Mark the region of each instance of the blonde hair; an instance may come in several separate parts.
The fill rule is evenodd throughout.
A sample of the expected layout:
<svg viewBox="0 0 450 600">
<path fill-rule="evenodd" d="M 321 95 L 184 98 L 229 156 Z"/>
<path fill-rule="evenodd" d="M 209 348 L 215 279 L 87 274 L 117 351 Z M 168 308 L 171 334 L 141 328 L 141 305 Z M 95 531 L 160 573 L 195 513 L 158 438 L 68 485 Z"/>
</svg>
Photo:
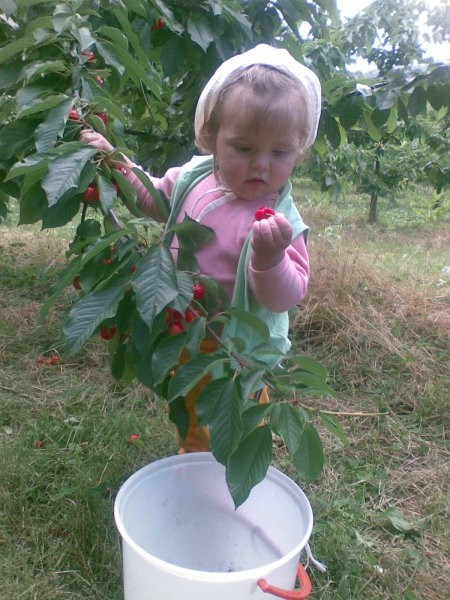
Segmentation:
<svg viewBox="0 0 450 600">
<path fill-rule="evenodd" d="M 311 131 L 315 127 L 310 95 L 300 81 L 272 67 L 258 64 L 249 67 L 228 79 L 221 89 L 216 102 L 208 118 L 197 133 L 196 144 L 201 151 L 207 154 L 213 154 L 215 149 L 215 141 L 221 122 L 224 104 L 231 91 L 240 86 L 244 106 L 251 112 L 251 127 L 257 128 L 261 123 L 268 122 L 276 116 L 278 120 L 290 122 L 294 119 L 299 128 L 299 140 L 306 142 L 311 138 Z M 303 158 L 311 144 L 302 143 L 299 152 L 299 158 Z"/>
</svg>

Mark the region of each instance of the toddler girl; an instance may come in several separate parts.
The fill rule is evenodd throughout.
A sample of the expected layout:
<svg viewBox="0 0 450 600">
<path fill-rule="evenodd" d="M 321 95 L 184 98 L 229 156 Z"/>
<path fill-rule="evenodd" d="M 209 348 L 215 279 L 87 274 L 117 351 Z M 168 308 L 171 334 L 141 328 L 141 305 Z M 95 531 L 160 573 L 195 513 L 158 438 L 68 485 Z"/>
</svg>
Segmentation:
<svg viewBox="0 0 450 600">
<path fill-rule="evenodd" d="M 314 142 L 320 117 L 321 97 L 320 83 L 312 71 L 299 63 L 285 50 L 262 44 L 224 62 L 213 75 L 200 95 L 195 114 L 196 143 L 205 156 L 197 156 L 183 166 L 169 169 L 161 179 L 150 176 L 153 185 L 167 200 L 171 210 L 169 222 L 182 221 L 185 215 L 213 229 L 215 236 L 197 250 L 196 257 L 201 273 L 212 277 L 222 285 L 233 305 L 252 312 L 265 321 L 271 333 L 271 343 L 283 353 L 289 349 L 287 311 L 299 303 L 305 295 L 309 276 L 309 263 L 306 245 L 307 229 L 293 203 L 289 178 L 297 162 Z M 186 439 L 180 441 L 182 451 L 209 450 L 206 428 L 198 428 L 195 412 L 195 401 L 206 381 L 196 386 L 185 399 L 190 418 L 190 426 Z M 130 170 L 137 166 L 124 156 L 119 164 L 114 157 L 114 165 L 120 165 L 128 180 L 136 189 L 138 202 L 142 212 L 161 222 L 164 218 L 154 200 L 137 176 Z M 81 134 L 80 140 L 107 152 L 113 152 L 113 147 L 101 134 L 85 129 Z M 258 342 L 257 334 L 250 327 L 243 336 L 249 352 Z M 272 209 L 275 214 L 257 221 L 254 213 L 262 206 Z M 229 337 L 239 332 L 227 331 Z"/>
</svg>

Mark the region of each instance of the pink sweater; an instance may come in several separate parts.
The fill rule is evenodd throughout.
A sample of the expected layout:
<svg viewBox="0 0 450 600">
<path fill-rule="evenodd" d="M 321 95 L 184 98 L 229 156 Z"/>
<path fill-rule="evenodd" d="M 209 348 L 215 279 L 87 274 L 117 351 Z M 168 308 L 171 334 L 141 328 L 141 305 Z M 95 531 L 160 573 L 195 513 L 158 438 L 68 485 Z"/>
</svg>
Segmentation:
<svg viewBox="0 0 450 600">
<path fill-rule="evenodd" d="M 255 210 L 261 206 L 273 207 L 276 200 L 275 196 L 254 201 L 246 201 L 223 189 L 217 187 L 216 178 L 212 174 L 203 180 L 188 193 L 178 217 L 179 222 L 183 220 L 186 214 L 191 218 L 213 229 L 216 235 L 195 253 L 201 273 L 213 277 L 221 284 L 231 299 L 234 287 L 238 261 L 245 240 L 252 227 Z M 252 293 L 261 305 L 274 312 L 281 312 L 291 309 L 301 301 L 306 292 L 309 276 L 309 262 L 304 235 L 298 235 L 288 247 L 281 262 L 269 269 L 261 271 L 254 270 L 250 260 L 248 278 Z M 130 172 L 127 179 L 136 187 L 138 202 L 143 213 L 157 220 L 162 220 L 153 199 L 136 175 Z M 181 167 L 176 167 L 168 170 L 162 179 L 149 176 L 154 187 L 159 190 L 169 199 Z M 173 246 L 173 251 L 176 256 L 177 248 Z"/>
</svg>

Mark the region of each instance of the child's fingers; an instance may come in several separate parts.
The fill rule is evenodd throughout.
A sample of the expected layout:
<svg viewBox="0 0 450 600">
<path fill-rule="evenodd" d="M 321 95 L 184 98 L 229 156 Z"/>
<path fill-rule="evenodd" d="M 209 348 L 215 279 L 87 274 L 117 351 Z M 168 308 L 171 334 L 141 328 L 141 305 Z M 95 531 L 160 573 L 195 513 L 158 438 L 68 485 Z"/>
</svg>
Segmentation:
<svg viewBox="0 0 450 600">
<path fill-rule="evenodd" d="M 290 244 L 292 237 L 292 229 L 288 221 L 282 216 L 278 219 L 278 215 L 254 223 L 253 230 L 253 246 L 256 251 L 270 248 L 277 249 L 284 249 Z"/>
<path fill-rule="evenodd" d="M 85 129 L 80 132 L 80 142 L 87 144 L 92 145 L 100 150 L 105 150 L 103 151 L 109 152 L 113 151 L 113 147 L 106 139 L 103 135 L 90 129 Z"/>
</svg>

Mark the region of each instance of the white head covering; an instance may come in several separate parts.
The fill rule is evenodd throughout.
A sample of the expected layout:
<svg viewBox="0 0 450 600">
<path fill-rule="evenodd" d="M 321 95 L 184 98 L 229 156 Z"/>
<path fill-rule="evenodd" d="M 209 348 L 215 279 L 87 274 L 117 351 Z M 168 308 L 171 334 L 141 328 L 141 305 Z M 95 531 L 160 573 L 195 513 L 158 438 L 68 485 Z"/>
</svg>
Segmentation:
<svg viewBox="0 0 450 600">
<path fill-rule="evenodd" d="M 221 91 L 229 79 L 236 76 L 249 67 L 255 65 L 267 65 L 298 80 L 309 95 L 311 108 L 311 124 L 308 137 L 305 141 L 304 148 L 311 146 L 316 138 L 321 110 L 321 88 L 319 80 L 314 72 L 294 59 L 287 50 L 273 47 L 266 44 L 261 44 L 244 53 L 235 56 L 222 63 L 208 82 L 202 92 L 197 104 L 194 124 L 196 137 L 199 138 L 204 123 L 208 121 Z"/>
</svg>

